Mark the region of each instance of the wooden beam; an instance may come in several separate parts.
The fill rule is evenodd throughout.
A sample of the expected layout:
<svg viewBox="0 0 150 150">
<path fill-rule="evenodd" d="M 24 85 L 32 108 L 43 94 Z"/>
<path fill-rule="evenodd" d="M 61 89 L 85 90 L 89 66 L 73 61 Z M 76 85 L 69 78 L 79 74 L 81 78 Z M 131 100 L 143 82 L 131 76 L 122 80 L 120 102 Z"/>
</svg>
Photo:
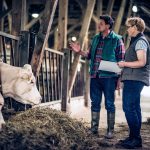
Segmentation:
<svg viewBox="0 0 150 150">
<path fill-rule="evenodd" d="M 144 12 L 148 15 L 150 15 L 150 10 L 143 6 L 139 6 L 143 12 Z"/>
<path fill-rule="evenodd" d="M 0 19 L 0 31 L 3 31 L 3 26 L 4 22 L 3 24 L 4 19 Z M 2 13 L 3 9 L 3 0 L 0 0 L 0 15 Z M 0 42 L 0 54 L 2 57 L 3 44 L 1 39 Z"/>
<path fill-rule="evenodd" d="M 84 84 L 85 82 L 84 91 L 84 105 L 85 107 L 89 106 L 89 98 L 90 100 L 89 96 L 90 88 L 89 89 L 90 85 L 89 87 L 90 83 L 89 68 L 89 62 L 86 58 L 86 61 L 84 65 L 84 80 L 85 78 Z M 88 49 L 89 42 L 88 38 L 88 34 L 86 37 L 84 49 Z"/>
<path fill-rule="evenodd" d="M 29 30 L 38 20 L 39 22 L 39 20 L 43 15 L 43 11 L 42 11 L 37 18 L 32 19 L 29 23 L 25 25 L 25 30 Z"/>
<path fill-rule="evenodd" d="M 54 15 L 58 1 L 59 0 L 47 0 L 46 3 L 46 4 L 43 16 L 41 18 L 41 23 L 38 35 L 37 36 L 37 40 L 34 50 L 31 62 L 31 67 L 32 65 L 33 72 L 36 77 L 38 76 L 41 66 L 43 57 L 43 55 L 45 48 L 46 44 L 48 40 L 49 35 L 53 20 L 54 16 Z"/>
<path fill-rule="evenodd" d="M 1 12 L 0 15 L 0 19 L 1 19 L 8 15 L 12 10 L 12 8 L 8 8 L 8 9 Z"/>
<path fill-rule="evenodd" d="M 82 22 L 80 20 L 78 23 L 70 27 L 67 32 L 68 35 L 72 32 L 78 27 L 81 26 Z"/>
<path fill-rule="evenodd" d="M 3 0 L 0 0 L 0 15 L 3 11 Z M 3 21 L 4 20 L 0 19 L 0 31 L 3 31 Z"/>
<path fill-rule="evenodd" d="M 27 8 L 27 0 L 22 0 L 22 4 L 21 17 L 22 15 L 21 20 L 21 30 L 25 30 L 25 26 L 27 22 L 27 15 L 28 17 Z"/>
<path fill-rule="evenodd" d="M 59 38 L 58 43 L 58 48 L 56 49 L 61 50 L 63 49 L 61 48 L 66 48 L 67 46 L 67 25 L 68 19 L 67 21 L 68 13 L 68 0 L 59 0 L 59 12 L 58 27 L 58 40 Z"/>
<path fill-rule="evenodd" d="M 90 24 L 92 16 L 94 10 L 95 2 L 97 0 L 93 0 L 88 2 L 86 11 L 84 16 L 83 23 L 79 37 L 79 42 L 81 46 L 81 49 L 83 49 L 84 45 L 85 38 L 89 29 Z M 78 54 L 76 54 L 74 60 L 75 61 L 71 64 L 69 76 L 70 80 L 69 78 L 69 98 L 70 100 L 71 96 L 73 85 L 74 84 L 77 72 L 77 67 L 80 60 L 80 55 Z"/>
<path fill-rule="evenodd" d="M 58 28 L 57 26 L 54 30 L 54 49 L 57 50 L 58 50 Z"/>
<path fill-rule="evenodd" d="M 133 0 L 131 0 L 129 6 L 127 17 L 127 18 L 131 17 L 132 12 Z M 125 48 L 127 49 L 129 46 L 130 42 L 130 38 L 127 34 L 125 41 Z M 126 35 L 126 30 L 125 30 L 123 35 Z"/>
<path fill-rule="evenodd" d="M 13 0 L 12 3 L 12 29 L 11 34 L 15 36 L 19 36 L 19 35 L 21 28 L 21 14 L 22 2 L 21 0 L 17 1 L 19 0 Z M 14 54 L 15 58 L 15 62 L 14 62 L 15 64 L 13 65 L 18 66 L 19 66 L 19 53 L 17 43 L 15 43 Z"/>
<path fill-rule="evenodd" d="M 104 0 L 99 0 L 97 1 L 98 5 L 97 3 L 97 9 L 96 14 L 98 18 L 100 18 L 98 17 L 102 15 L 103 1 Z M 96 32 L 97 34 L 99 30 L 98 29 L 98 24 L 99 23 L 95 22 L 96 26 Z"/>
<path fill-rule="evenodd" d="M 83 4 L 84 1 L 79 0 L 75 0 L 78 4 L 79 5 L 82 12 L 82 15 L 86 14 L 85 13 L 85 4 Z M 98 23 L 99 19 L 96 15 L 95 16 L 93 12 L 92 16 L 92 20 L 96 23 Z M 102 1 L 103 0 L 101 0 L 101 1 Z"/>
<path fill-rule="evenodd" d="M 117 19 L 115 20 L 114 31 L 117 33 L 119 33 L 120 28 L 122 21 L 125 8 L 126 4 L 126 0 L 122 0 L 121 4 L 118 15 L 117 14 Z"/>
<path fill-rule="evenodd" d="M 107 8 L 106 13 L 107 14 L 111 16 L 114 4 L 115 0 L 109 0 Z"/>
<path fill-rule="evenodd" d="M 18 36 L 21 28 L 21 15 L 22 1 L 21 0 L 17 1 L 19 0 L 13 0 L 12 3 L 12 35 Z"/>
<path fill-rule="evenodd" d="M 29 43 L 30 35 L 28 31 L 21 31 L 20 36 L 18 48 L 19 54 L 19 66 L 22 67 L 26 64 L 28 64 L 29 52 Z"/>
</svg>

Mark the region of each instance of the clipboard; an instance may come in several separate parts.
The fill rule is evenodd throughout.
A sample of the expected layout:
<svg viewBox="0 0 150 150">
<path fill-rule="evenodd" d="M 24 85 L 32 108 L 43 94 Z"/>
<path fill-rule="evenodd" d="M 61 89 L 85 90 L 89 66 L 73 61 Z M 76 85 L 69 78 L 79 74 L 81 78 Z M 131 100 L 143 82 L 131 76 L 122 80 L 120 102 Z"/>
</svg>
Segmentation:
<svg viewBox="0 0 150 150">
<path fill-rule="evenodd" d="M 103 60 L 101 60 L 98 70 L 107 71 L 116 73 L 120 73 L 122 69 L 120 68 L 116 62 L 107 61 Z"/>
</svg>

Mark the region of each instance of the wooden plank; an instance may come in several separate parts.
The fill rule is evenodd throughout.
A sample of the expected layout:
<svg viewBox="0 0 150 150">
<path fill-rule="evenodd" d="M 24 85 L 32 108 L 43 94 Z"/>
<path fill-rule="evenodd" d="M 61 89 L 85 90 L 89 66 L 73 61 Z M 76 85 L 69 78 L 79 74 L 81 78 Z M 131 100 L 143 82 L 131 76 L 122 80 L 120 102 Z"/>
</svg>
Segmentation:
<svg viewBox="0 0 150 150">
<path fill-rule="evenodd" d="M 117 14 L 117 19 L 116 19 L 114 27 L 114 31 L 117 33 L 119 33 L 120 28 L 122 21 L 125 8 L 126 4 L 126 0 L 122 0 L 121 4 L 118 15 Z"/>
<path fill-rule="evenodd" d="M 90 24 L 92 16 L 94 9 L 95 4 L 95 0 L 91 1 L 89 1 L 88 5 L 87 3 L 87 7 L 83 21 L 83 23 L 79 37 L 79 42 L 81 46 L 81 49 L 83 49 L 84 45 L 85 38 L 89 29 Z M 80 55 L 78 54 L 76 54 L 74 60 L 75 61 L 71 64 L 69 76 L 70 80 L 69 78 L 69 99 L 70 99 L 73 86 L 73 84 L 74 84 L 77 72 L 77 67 L 80 60 Z"/>
<path fill-rule="evenodd" d="M 2 36 L 15 40 L 19 40 L 19 36 L 15 36 L 4 32 L 0 31 L 0 36 Z"/>
<path fill-rule="evenodd" d="M 48 40 L 49 35 L 53 20 L 54 15 L 56 8 L 58 0 L 47 0 L 44 12 L 44 14 L 41 18 L 41 23 L 38 35 L 37 36 L 37 40 L 34 50 L 31 62 L 32 67 L 34 75 L 37 77 L 38 76 L 42 61 L 43 55 L 44 50 L 47 42 Z M 51 5 L 51 9 L 50 7 Z"/>
<path fill-rule="evenodd" d="M 59 0 L 59 12 L 58 27 L 58 40 L 59 38 L 58 43 L 58 48 L 56 49 L 61 50 L 63 49 L 61 48 L 66 48 L 67 46 L 67 24 L 68 8 L 68 0 Z"/>
</svg>

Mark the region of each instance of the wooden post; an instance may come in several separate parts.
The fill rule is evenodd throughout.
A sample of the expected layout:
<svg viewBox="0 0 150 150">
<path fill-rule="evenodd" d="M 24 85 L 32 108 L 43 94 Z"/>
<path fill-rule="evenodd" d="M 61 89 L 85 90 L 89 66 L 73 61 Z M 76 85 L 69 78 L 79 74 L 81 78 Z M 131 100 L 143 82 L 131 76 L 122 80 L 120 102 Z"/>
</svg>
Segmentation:
<svg viewBox="0 0 150 150">
<path fill-rule="evenodd" d="M 84 106 L 87 107 L 89 103 L 88 104 L 89 100 L 89 91 L 90 93 L 89 85 L 90 81 L 89 72 L 89 62 L 90 61 L 86 60 L 85 65 L 84 72 L 85 70 L 84 75 L 85 82 L 84 80 L 85 83 L 84 94 Z M 86 36 L 86 37 L 85 47 L 83 48 L 88 49 L 88 36 Z"/>
<path fill-rule="evenodd" d="M 3 0 L 0 0 L 0 14 L 2 14 L 3 10 Z M 0 31 L 3 31 L 3 19 L 0 19 Z"/>
<path fill-rule="evenodd" d="M 22 4 L 21 17 L 22 15 L 21 20 L 21 29 L 22 31 L 25 30 L 25 26 L 27 22 L 27 15 L 28 17 L 27 10 L 27 0 L 22 0 Z"/>
<path fill-rule="evenodd" d="M 103 1 L 104 0 L 98 0 L 97 9 L 97 17 L 99 18 L 100 15 L 102 15 Z M 98 33 L 98 23 L 96 22 L 95 21 L 96 25 L 96 33 Z"/>
<path fill-rule="evenodd" d="M 117 14 L 117 19 L 116 19 L 114 27 L 114 31 L 117 33 L 119 33 L 120 28 L 122 21 L 125 8 L 126 4 L 126 0 L 122 0 L 121 4 L 118 15 Z"/>
<path fill-rule="evenodd" d="M 30 35 L 28 31 L 21 31 L 19 42 L 18 50 L 19 52 L 19 65 L 21 68 L 24 64 L 28 64 L 29 54 L 29 41 Z"/>
<path fill-rule="evenodd" d="M 79 42 L 81 46 L 81 49 L 83 49 L 84 45 L 85 36 L 86 36 L 88 31 L 92 16 L 95 4 L 95 0 L 92 0 L 91 2 L 90 0 L 87 6 L 87 7 L 83 21 L 83 23 L 79 37 Z M 74 82 L 75 82 L 75 80 L 77 72 L 77 67 L 80 59 L 80 55 L 78 54 L 76 54 L 74 60 L 75 61 L 71 64 L 69 76 L 70 80 L 69 78 L 69 98 L 71 98 L 71 94 Z"/>
<path fill-rule="evenodd" d="M 37 36 L 37 40 L 34 50 L 31 62 L 31 64 L 33 71 L 34 75 L 37 77 L 39 73 L 42 62 L 44 52 L 46 44 L 48 40 L 49 35 L 53 20 L 54 15 L 56 8 L 58 0 L 47 0 L 46 3 L 46 4 L 43 16 L 41 18 L 41 23 L 38 35 Z"/>
<path fill-rule="evenodd" d="M 109 0 L 108 6 L 107 7 L 106 14 L 110 15 L 111 16 L 114 4 L 115 0 Z"/>
<path fill-rule="evenodd" d="M 62 82 L 62 94 L 61 109 L 62 111 L 66 111 L 67 110 L 67 106 L 68 92 L 68 87 L 69 73 L 69 55 L 70 57 L 69 52 L 71 52 L 67 49 L 63 49 L 64 54 L 63 63 L 63 67 Z"/>
<path fill-rule="evenodd" d="M 127 18 L 131 17 L 132 12 L 133 0 L 131 0 L 130 3 L 128 11 Z M 126 36 L 125 45 L 126 49 L 129 47 L 130 39 L 128 35 Z M 125 29 L 124 36 L 126 34 L 126 30 Z"/>
<path fill-rule="evenodd" d="M 21 15 L 22 1 L 21 0 L 17 1 L 19 0 L 13 0 L 12 3 L 12 35 L 18 36 L 21 28 Z"/>
<path fill-rule="evenodd" d="M 21 13 L 22 1 L 14 0 L 12 2 L 12 30 L 11 34 L 17 36 L 19 35 L 21 27 Z M 19 66 L 19 53 L 17 43 L 15 43 L 14 53 L 15 59 L 14 64 L 15 62 L 15 66 Z"/>
<path fill-rule="evenodd" d="M 66 48 L 67 46 L 67 23 L 68 7 L 68 0 L 59 0 L 59 12 L 58 27 L 58 40 L 59 38 L 58 43 L 58 50 L 62 50 L 62 48 Z"/>
<path fill-rule="evenodd" d="M 2 13 L 3 9 L 3 0 L 0 0 L 0 15 Z M 3 31 L 3 19 L 0 19 L 0 31 Z M 0 40 L 0 55 L 2 55 L 2 48 L 3 50 L 2 46 L 3 48 L 2 41 L 2 40 Z"/>
</svg>

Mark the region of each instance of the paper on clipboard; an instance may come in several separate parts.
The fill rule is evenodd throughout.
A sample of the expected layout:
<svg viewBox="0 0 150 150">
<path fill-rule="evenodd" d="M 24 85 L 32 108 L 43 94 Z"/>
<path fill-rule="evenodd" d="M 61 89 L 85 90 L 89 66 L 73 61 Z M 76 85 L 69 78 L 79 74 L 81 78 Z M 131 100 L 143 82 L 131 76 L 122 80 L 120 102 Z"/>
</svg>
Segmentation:
<svg viewBox="0 0 150 150">
<path fill-rule="evenodd" d="M 98 71 L 99 70 L 107 71 L 111 72 L 120 73 L 121 72 L 121 68 L 118 66 L 116 62 L 112 62 L 103 60 L 101 60 L 99 67 Z"/>
</svg>

